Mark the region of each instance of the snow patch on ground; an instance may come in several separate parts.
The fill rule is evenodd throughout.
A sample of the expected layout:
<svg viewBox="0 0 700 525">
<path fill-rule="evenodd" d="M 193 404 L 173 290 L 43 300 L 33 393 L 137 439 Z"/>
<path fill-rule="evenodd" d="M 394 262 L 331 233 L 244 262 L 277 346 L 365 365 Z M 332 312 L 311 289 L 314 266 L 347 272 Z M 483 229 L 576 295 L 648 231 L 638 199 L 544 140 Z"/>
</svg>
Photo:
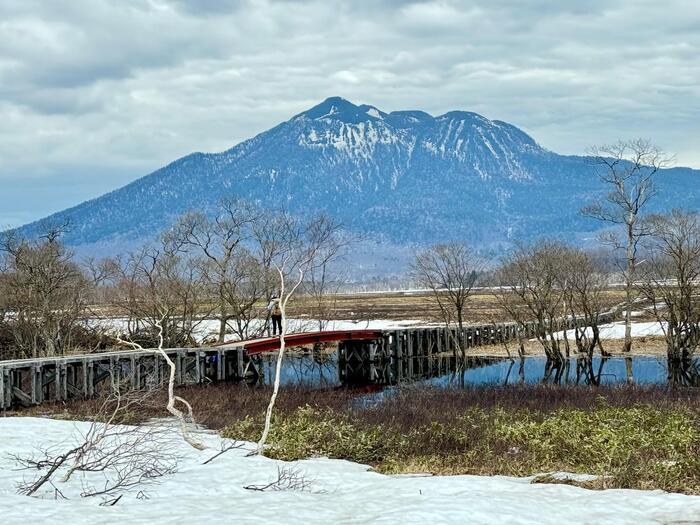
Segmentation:
<svg viewBox="0 0 700 525">
<path fill-rule="evenodd" d="M 531 478 L 460 476 L 386 476 L 371 471 L 364 465 L 322 458 L 286 463 L 259 457 L 246 457 L 247 450 L 239 449 L 228 452 L 207 465 L 201 464 L 221 449 L 223 439 L 211 432 L 197 435 L 208 447 L 205 451 L 196 451 L 179 440 L 173 440 L 170 450 L 182 457 L 178 472 L 147 489 L 149 499 L 136 499 L 136 493 L 128 494 L 115 507 L 99 507 L 99 502 L 72 497 L 68 500 L 39 499 L 16 495 L 16 483 L 29 474 L 17 470 L 9 454 L 26 454 L 39 445 L 70 445 L 74 433 L 87 428 L 87 423 L 31 418 L 0 418 L 0 514 L 3 524 L 65 523 L 78 525 L 111 524 L 199 523 L 218 524 L 238 523 L 255 524 L 282 523 L 296 524 L 331 523 L 357 524 L 378 523 L 473 523 L 486 524 L 519 523 L 545 524 L 582 523 L 650 524 L 697 520 L 700 515 L 700 498 L 656 491 L 613 490 L 593 491 L 561 484 L 530 484 Z M 244 489 L 246 485 L 266 483 L 277 477 L 278 466 L 293 466 L 314 483 L 307 492 L 254 492 Z M 60 487 L 67 494 L 75 494 L 80 485 L 77 478 L 71 487 Z"/>
<path fill-rule="evenodd" d="M 423 320 L 401 320 L 373 319 L 360 321 L 352 320 L 337 320 L 325 322 L 324 330 L 387 330 L 421 326 L 431 326 L 431 324 Z M 204 319 L 198 323 L 193 332 L 193 336 L 199 343 L 216 338 L 219 332 L 219 321 L 215 319 Z M 117 333 L 123 333 L 127 332 L 128 319 L 124 318 L 114 318 L 110 319 L 94 319 L 90 322 L 91 326 L 99 326 Z M 319 330 L 319 321 L 300 318 L 291 318 L 287 320 L 289 333 L 295 333 Z M 262 326 L 264 320 L 251 322 L 250 332 L 253 333 Z M 226 340 L 231 341 L 236 339 L 235 335 L 229 334 Z"/>
<path fill-rule="evenodd" d="M 632 337 L 664 336 L 664 330 L 665 326 L 658 322 L 632 322 Z M 600 336 L 602 340 L 624 339 L 625 333 L 625 322 L 614 322 L 616 323 L 605 324 L 600 326 Z M 567 330 L 567 337 L 573 339 L 575 336 L 575 330 Z M 587 336 L 592 337 L 592 330 L 587 327 L 586 332 Z M 555 333 L 558 338 L 563 338 L 563 331 Z"/>
</svg>

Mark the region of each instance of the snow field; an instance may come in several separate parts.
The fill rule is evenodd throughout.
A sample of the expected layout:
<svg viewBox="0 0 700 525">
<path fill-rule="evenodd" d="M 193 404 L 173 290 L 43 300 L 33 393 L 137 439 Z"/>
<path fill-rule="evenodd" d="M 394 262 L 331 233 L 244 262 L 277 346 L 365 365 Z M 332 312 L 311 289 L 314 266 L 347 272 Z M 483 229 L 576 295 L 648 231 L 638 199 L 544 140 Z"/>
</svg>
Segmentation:
<svg viewBox="0 0 700 525">
<path fill-rule="evenodd" d="M 115 507 L 101 507 L 98 500 L 77 498 L 81 486 L 79 476 L 59 487 L 69 500 L 53 500 L 53 490 L 43 491 L 41 499 L 16 495 L 16 483 L 33 472 L 19 471 L 8 454 L 27 454 L 40 445 L 70 446 L 77 431 L 85 431 L 89 423 L 32 418 L 7 417 L 0 419 L 0 514 L 3 524 L 66 523 L 79 525 L 110 524 L 227 523 L 262 524 L 274 523 L 305 524 L 431 523 L 526 524 L 644 524 L 678 522 L 700 523 L 700 497 L 630 490 L 592 491 L 565 485 L 530 484 L 530 478 L 459 476 L 386 476 L 370 471 L 367 466 L 344 461 L 319 458 L 287 463 L 260 457 L 245 457 L 252 444 L 243 449 L 231 450 L 207 465 L 201 464 L 218 452 L 225 441 L 213 432 L 199 432 L 197 436 L 209 448 L 197 452 L 174 435 L 168 451 L 182 457 L 178 470 L 158 484 L 144 487 L 149 499 L 136 499 L 136 491 L 126 495 Z M 280 465 L 298 469 L 313 485 L 306 491 L 257 492 L 244 489 L 247 484 L 261 485 L 275 479 Z"/>
</svg>

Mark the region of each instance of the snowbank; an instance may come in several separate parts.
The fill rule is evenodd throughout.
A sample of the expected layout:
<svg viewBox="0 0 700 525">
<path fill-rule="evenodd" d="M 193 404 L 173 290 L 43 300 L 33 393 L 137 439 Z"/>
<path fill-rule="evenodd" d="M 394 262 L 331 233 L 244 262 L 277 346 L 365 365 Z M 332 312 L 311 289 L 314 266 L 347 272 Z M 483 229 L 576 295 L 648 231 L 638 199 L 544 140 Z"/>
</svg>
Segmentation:
<svg viewBox="0 0 700 525">
<path fill-rule="evenodd" d="M 664 336 L 664 326 L 658 322 L 632 322 L 632 337 Z M 605 324 L 600 326 L 600 335 L 602 340 L 620 339 L 624 339 L 625 331 L 625 326 L 624 322 L 614 322 L 616 323 Z M 567 330 L 567 337 L 573 339 L 575 336 L 575 330 Z M 592 336 L 591 328 L 587 328 L 586 332 L 588 336 Z M 557 338 L 563 338 L 563 331 L 556 334 Z"/>
<path fill-rule="evenodd" d="M 63 523 L 93 525 L 97 523 L 143 524 L 182 523 L 265 523 L 335 523 L 354 524 L 377 523 L 536 523 L 540 524 L 589 523 L 644 524 L 698 519 L 700 515 L 700 498 L 675 494 L 626 490 L 592 491 L 565 485 L 530 484 L 528 478 L 460 476 L 447 477 L 405 476 L 390 477 L 371 472 L 366 466 L 339 460 L 315 459 L 293 463 L 313 484 L 308 492 L 253 492 L 243 488 L 250 484 L 263 484 L 275 478 L 281 462 L 259 457 L 245 457 L 246 450 L 232 450 L 206 466 L 201 464 L 221 449 L 222 441 L 217 434 L 205 433 L 200 436 L 210 448 L 197 452 L 178 440 L 173 442 L 172 451 L 183 456 L 178 472 L 146 490 L 150 499 L 137 499 L 136 493 L 127 494 L 115 507 L 99 507 L 99 501 L 38 499 L 15 495 L 15 485 L 27 472 L 17 471 L 8 453 L 28 453 L 38 445 L 68 443 L 76 430 L 84 430 L 88 424 L 35 418 L 0 418 L 0 515 L 4 524 Z M 60 487 L 65 494 L 74 494 L 79 487 Z M 80 485 L 78 478 L 68 484 Z"/>
<path fill-rule="evenodd" d="M 355 330 L 359 329 L 378 330 L 386 330 L 422 326 L 433 326 L 428 322 L 421 320 L 401 320 L 374 319 L 361 321 L 347 320 L 336 320 L 328 321 L 325 330 Z M 193 337 L 199 342 L 216 337 L 219 331 L 219 321 L 215 319 L 206 319 L 199 322 L 193 332 Z M 111 318 L 109 319 L 94 319 L 90 321 L 90 326 L 97 326 L 117 332 L 126 332 L 128 320 L 123 318 Z M 288 319 L 288 332 L 318 331 L 318 321 L 307 319 Z M 261 325 L 263 321 L 255 321 L 250 324 L 252 332 Z M 231 340 L 235 336 L 229 335 L 226 340 Z"/>
</svg>

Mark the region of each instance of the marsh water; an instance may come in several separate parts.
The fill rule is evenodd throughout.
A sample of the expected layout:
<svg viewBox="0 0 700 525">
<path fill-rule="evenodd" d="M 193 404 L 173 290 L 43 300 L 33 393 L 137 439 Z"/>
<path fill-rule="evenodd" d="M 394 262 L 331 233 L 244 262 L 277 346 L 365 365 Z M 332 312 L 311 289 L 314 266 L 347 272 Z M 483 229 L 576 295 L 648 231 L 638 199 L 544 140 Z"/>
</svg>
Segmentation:
<svg viewBox="0 0 700 525">
<path fill-rule="evenodd" d="M 367 375 L 369 384 L 381 385 L 422 384 L 440 387 L 450 387 L 464 385 L 510 385 L 522 383 L 532 384 L 541 383 L 578 385 L 611 385 L 631 382 L 641 385 L 653 385 L 682 384 L 686 386 L 698 386 L 696 378 L 700 369 L 700 360 L 696 360 L 680 370 L 673 366 L 670 373 L 666 358 L 649 356 L 614 357 L 604 358 L 596 356 L 590 361 L 580 358 L 572 358 L 561 363 L 553 363 L 541 355 L 512 360 L 501 358 L 468 358 L 465 367 L 460 367 L 453 356 L 433 356 L 407 360 L 400 363 L 388 363 L 382 366 L 372 365 Z M 282 384 L 324 388 L 342 386 L 337 355 L 291 354 L 285 357 L 281 375 Z M 256 358 L 257 369 L 261 372 L 258 383 L 264 385 L 273 384 L 276 356 L 268 354 Z"/>
</svg>

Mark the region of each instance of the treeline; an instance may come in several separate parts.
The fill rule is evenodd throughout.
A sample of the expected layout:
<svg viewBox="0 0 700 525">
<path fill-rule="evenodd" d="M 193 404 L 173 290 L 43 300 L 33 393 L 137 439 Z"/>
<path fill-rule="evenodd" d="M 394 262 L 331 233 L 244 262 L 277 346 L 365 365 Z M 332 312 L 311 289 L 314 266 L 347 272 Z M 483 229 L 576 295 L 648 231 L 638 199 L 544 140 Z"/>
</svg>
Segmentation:
<svg viewBox="0 0 700 525">
<path fill-rule="evenodd" d="M 479 294 L 489 293 L 494 297 L 493 308 L 522 326 L 535 322 L 535 336 L 549 359 L 562 360 L 574 353 L 592 356 L 595 350 L 606 355 L 600 335 L 601 314 L 612 313 L 624 319 L 628 309 L 643 309 L 666 327 L 669 359 L 687 361 L 694 355 L 700 340 L 700 216 L 695 213 L 674 211 L 666 215 L 657 215 L 647 218 L 648 232 L 639 253 L 643 256 L 636 269 L 631 305 L 624 300 L 614 301 L 615 289 L 610 286 L 624 270 L 615 268 L 604 254 L 587 251 L 559 241 L 545 240 L 517 246 L 494 268 L 463 243 L 439 244 L 425 250 L 418 255 L 412 269 L 415 279 L 433 294 L 440 308 L 441 320 L 448 324 L 463 324 L 472 297 L 478 286 L 487 285 L 487 290 L 479 288 Z M 573 324 L 572 334 L 567 336 L 566 327 Z"/>
<path fill-rule="evenodd" d="M 600 178 L 610 191 L 599 202 L 583 207 L 581 212 L 611 226 L 600 238 L 601 247 L 592 253 L 556 240 L 543 240 L 529 245 L 519 244 L 493 268 L 477 256 L 475 250 L 462 243 L 439 244 L 418 254 L 412 269 L 414 279 L 433 292 L 445 323 L 462 325 L 466 303 L 477 284 L 488 284 L 494 287 L 495 302 L 506 315 L 523 326 L 528 322 L 535 322 L 535 336 L 549 359 L 560 362 L 573 352 L 591 358 L 597 348 L 602 355 L 606 354 L 600 335 L 601 314 L 612 307 L 603 299 L 614 277 L 622 277 L 624 298 L 614 313 L 621 313 L 625 321 L 624 352 L 632 349 L 632 315 L 642 303 L 664 329 L 670 373 L 686 374 L 679 382 L 696 383 L 700 375 L 693 361 L 700 341 L 700 218 L 695 211 L 674 210 L 666 214 L 647 214 L 648 203 L 656 193 L 653 177 L 669 162 L 661 152 L 647 141 L 636 140 L 617 144 L 594 151 Z M 572 338 L 567 335 L 566 327 L 574 324 Z M 464 352 L 464 341 L 458 340 L 454 343 Z"/>
<path fill-rule="evenodd" d="M 93 351 L 115 346 L 117 337 L 146 346 L 156 346 L 160 330 L 166 347 L 196 346 L 195 335 L 205 320 L 215 319 L 219 327 L 214 340 L 222 342 L 229 333 L 241 338 L 258 337 L 266 331 L 269 312 L 265 306 L 280 290 L 281 279 L 303 277 L 303 290 L 309 297 L 310 314 L 320 322 L 327 317 L 323 298 L 332 284 L 329 278 L 329 267 L 349 241 L 338 224 L 322 215 L 302 219 L 277 210 L 265 210 L 242 200 L 224 199 L 213 218 L 195 211 L 185 214 L 164 234 L 146 247 L 118 257 L 78 262 L 60 240 L 68 225 L 52 229 L 35 240 L 26 240 L 10 232 L 0 239 L 0 359 L 63 355 L 76 350 Z"/>
</svg>

